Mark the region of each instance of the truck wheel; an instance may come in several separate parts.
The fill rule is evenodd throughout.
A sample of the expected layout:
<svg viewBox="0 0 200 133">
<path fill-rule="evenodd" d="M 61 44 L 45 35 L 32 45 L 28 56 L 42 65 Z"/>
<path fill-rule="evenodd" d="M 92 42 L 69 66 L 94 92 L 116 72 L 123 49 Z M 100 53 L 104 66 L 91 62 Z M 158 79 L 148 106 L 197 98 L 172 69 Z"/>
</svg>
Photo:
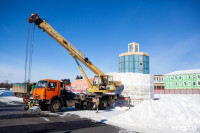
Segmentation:
<svg viewBox="0 0 200 133">
<path fill-rule="evenodd" d="M 48 106 L 40 106 L 40 109 L 43 111 L 47 111 L 49 109 Z"/>
<path fill-rule="evenodd" d="M 105 100 L 101 100 L 100 102 L 99 109 L 101 110 L 105 110 L 108 105 L 107 101 Z"/>
<path fill-rule="evenodd" d="M 75 107 L 78 109 L 83 109 L 84 107 L 82 103 L 75 103 Z"/>
<path fill-rule="evenodd" d="M 92 102 L 88 102 L 87 107 L 88 110 L 94 110 L 96 107 L 94 103 Z"/>
<path fill-rule="evenodd" d="M 53 112 L 59 112 L 61 110 L 62 106 L 59 100 L 55 100 L 55 102 L 54 100 L 50 106 L 50 111 Z"/>
</svg>

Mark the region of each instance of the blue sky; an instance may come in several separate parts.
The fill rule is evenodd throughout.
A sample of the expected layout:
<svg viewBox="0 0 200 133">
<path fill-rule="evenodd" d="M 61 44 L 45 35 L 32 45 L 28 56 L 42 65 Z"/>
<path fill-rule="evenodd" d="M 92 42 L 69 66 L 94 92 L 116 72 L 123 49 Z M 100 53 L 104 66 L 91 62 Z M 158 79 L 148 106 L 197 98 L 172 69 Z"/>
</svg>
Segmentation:
<svg viewBox="0 0 200 133">
<path fill-rule="evenodd" d="M 118 57 L 120 53 L 127 52 L 127 44 L 133 42 L 139 42 L 141 51 L 149 53 L 150 59 L 150 74 L 165 74 L 177 70 L 196 69 L 200 69 L 200 55 L 199 51 L 200 47 L 200 1 L 196 0 L 178 0 L 125 0 L 81 0 L 45 1 L 33 0 L 35 1 L 23 0 L 16 1 L 8 0 L 0 0 L 1 9 L 0 36 L 0 82 L 7 79 L 11 82 L 24 82 L 24 76 L 25 52 L 26 48 L 28 19 L 32 13 L 38 13 L 40 17 L 47 21 L 64 37 L 72 44 L 81 51 L 97 66 L 105 73 L 118 71 Z M 73 81 L 77 75 L 82 75 L 74 60 L 64 48 L 48 35 L 41 30 L 35 27 L 35 32 L 32 76 L 31 80 L 35 81 L 46 78 L 58 79 L 69 78 Z M 89 77 L 93 77 L 94 74 L 84 67 L 83 67 Z"/>
</svg>

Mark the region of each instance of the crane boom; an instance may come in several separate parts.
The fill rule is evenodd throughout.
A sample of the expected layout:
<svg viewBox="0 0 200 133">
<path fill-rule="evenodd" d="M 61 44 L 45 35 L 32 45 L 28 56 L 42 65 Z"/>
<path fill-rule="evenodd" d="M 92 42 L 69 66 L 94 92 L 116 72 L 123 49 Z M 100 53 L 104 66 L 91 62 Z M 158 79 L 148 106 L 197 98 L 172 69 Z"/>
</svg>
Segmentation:
<svg viewBox="0 0 200 133">
<path fill-rule="evenodd" d="M 106 75 L 97 67 L 87 58 L 86 58 L 84 54 L 77 49 L 71 44 L 55 30 L 53 29 L 51 25 L 46 22 L 46 21 L 42 19 L 35 13 L 31 15 L 31 16 L 28 20 L 29 23 L 33 23 L 33 22 L 41 29 L 47 33 L 53 38 L 66 49 L 75 60 L 77 62 L 78 66 L 87 82 L 90 88 L 87 89 L 87 93 L 104 93 L 115 92 L 115 87 L 117 87 L 121 86 L 121 82 L 117 81 L 113 81 L 113 77 L 108 75 Z M 93 72 L 95 73 L 93 84 L 93 86 L 90 82 L 87 76 L 80 65 L 77 60 L 78 60 L 81 62 Z"/>
<path fill-rule="evenodd" d="M 96 74 L 105 74 L 96 66 L 87 58 L 86 58 L 84 54 L 77 49 L 63 37 L 57 32 L 53 29 L 51 25 L 49 25 L 46 21 L 42 19 L 35 13 L 29 18 L 28 22 L 29 21 L 30 23 L 34 22 L 37 26 L 38 24 L 38 27 L 42 29 L 58 42 L 60 44 L 70 53 L 72 57 L 76 58 L 80 61 L 93 72 Z"/>
</svg>

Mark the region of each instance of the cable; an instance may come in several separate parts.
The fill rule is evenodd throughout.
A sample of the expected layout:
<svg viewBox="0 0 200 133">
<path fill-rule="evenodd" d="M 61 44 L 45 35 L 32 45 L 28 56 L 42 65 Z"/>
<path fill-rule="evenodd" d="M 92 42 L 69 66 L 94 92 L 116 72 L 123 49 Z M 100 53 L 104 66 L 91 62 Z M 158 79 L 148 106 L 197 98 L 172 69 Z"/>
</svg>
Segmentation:
<svg viewBox="0 0 200 133">
<path fill-rule="evenodd" d="M 32 24 L 31 34 L 31 38 L 30 42 L 31 40 L 30 45 L 30 49 L 29 62 L 29 67 L 28 80 L 30 83 L 31 77 L 32 61 L 33 51 L 34 37 L 34 28 L 35 28 L 34 24 Z"/>
<path fill-rule="evenodd" d="M 26 82 L 26 77 L 27 73 L 26 75 L 27 71 L 27 59 L 28 53 L 28 49 L 29 43 L 28 45 L 29 41 L 29 23 L 28 23 L 27 36 L 26 50 L 26 54 L 25 63 L 25 75 L 24 82 Z"/>
</svg>

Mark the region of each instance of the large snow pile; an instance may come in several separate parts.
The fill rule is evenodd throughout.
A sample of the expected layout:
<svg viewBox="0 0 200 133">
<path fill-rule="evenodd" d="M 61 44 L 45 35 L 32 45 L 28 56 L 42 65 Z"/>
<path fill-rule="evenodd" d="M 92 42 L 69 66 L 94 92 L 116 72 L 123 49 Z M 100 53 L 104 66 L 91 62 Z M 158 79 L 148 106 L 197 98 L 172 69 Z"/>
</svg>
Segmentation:
<svg viewBox="0 0 200 133">
<path fill-rule="evenodd" d="M 3 102 L 7 104 L 13 104 L 11 105 L 18 103 L 22 103 L 23 102 L 23 98 L 14 97 L 13 94 L 13 92 L 9 91 L 0 91 L 0 102 Z"/>
<path fill-rule="evenodd" d="M 181 132 L 191 132 L 200 133 L 200 95 L 186 95 L 166 94 L 164 95 L 155 95 L 156 99 L 154 100 L 146 100 L 136 106 L 132 107 L 127 111 L 128 107 L 122 107 L 114 106 L 103 111 L 99 111 L 97 114 L 96 111 L 80 110 L 75 109 L 74 107 L 70 108 L 63 108 L 64 113 L 60 114 L 61 113 L 56 113 L 45 112 L 51 114 L 62 116 L 74 114 L 83 117 L 113 125 L 126 129 L 131 132 L 132 131 L 147 133 L 151 132 L 155 133 Z M 12 97 L 0 97 L 0 102 L 5 102 L 9 104 L 14 104 L 14 102 L 23 102 L 22 98 Z"/>
<path fill-rule="evenodd" d="M 131 99 L 153 99 L 154 97 L 154 82 L 153 75 L 148 74 L 134 73 L 119 73 L 113 72 L 115 73 L 110 73 L 108 74 L 113 76 L 113 80 L 117 81 L 121 81 L 122 82 L 122 86 L 116 88 L 116 93 L 119 94 L 124 97 L 129 97 L 129 95 Z"/>
<path fill-rule="evenodd" d="M 127 107 L 123 108 L 117 107 L 105 110 L 106 111 L 100 111 L 97 114 L 96 111 L 86 111 L 88 110 L 80 111 L 68 111 L 62 115 L 75 114 L 84 117 L 114 125 L 127 129 L 131 131 L 146 132 L 183 132 L 188 131 L 193 132 L 200 132 L 200 95 L 178 95 L 172 94 L 174 95 L 162 95 L 159 100 L 146 100 L 140 104 L 136 105 L 135 107 L 131 107 L 130 110 L 126 111 Z"/>
</svg>

